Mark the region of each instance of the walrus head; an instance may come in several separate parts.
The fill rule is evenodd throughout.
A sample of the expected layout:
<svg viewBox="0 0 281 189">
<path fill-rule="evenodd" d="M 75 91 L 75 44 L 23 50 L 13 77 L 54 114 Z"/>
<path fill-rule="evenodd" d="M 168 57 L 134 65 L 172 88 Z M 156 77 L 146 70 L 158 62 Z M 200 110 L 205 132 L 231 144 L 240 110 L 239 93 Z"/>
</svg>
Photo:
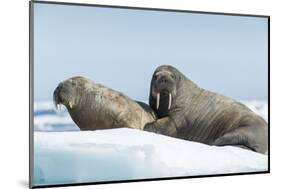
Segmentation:
<svg viewBox="0 0 281 189">
<path fill-rule="evenodd" d="M 150 96 L 150 106 L 156 111 L 158 115 L 163 116 L 168 113 L 173 105 L 173 99 L 176 97 L 177 93 L 177 86 L 179 82 L 180 78 L 180 74 L 176 73 L 178 72 L 174 67 L 167 65 L 162 65 L 156 69 L 152 77 L 151 83 Z"/>
<path fill-rule="evenodd" d="M 60 105 L 64 105 L 68 110 L 75 108 L 78 103 L 80 99 L 83 94 L 83 92 L 87 86 L 85 85 L 88 83 L 87 79 L 79 76 L 75 77 L 73 77 L 62 82 L 57 86 L 53 93 L 53 99 L 56 109 L 59 109 Z"/>
</svg>

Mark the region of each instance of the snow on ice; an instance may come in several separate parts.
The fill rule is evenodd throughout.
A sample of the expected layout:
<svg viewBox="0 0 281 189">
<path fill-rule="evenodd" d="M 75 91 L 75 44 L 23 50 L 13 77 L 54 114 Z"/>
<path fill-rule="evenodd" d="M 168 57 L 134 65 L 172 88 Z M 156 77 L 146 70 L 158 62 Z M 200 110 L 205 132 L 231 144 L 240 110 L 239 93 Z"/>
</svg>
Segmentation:
<svg viewBox="0 0 281 189">
<path fill-rule="evenodd" d="M 79 131 L 79 129 L 73 122 L 66 111 L 59 113 L 55 112 L 49 102 L 35 104 L 34 110 L 34 184 L 37 185 L 74 183 L 140 179 L 168 177 L 188 176 L 244 172 L 267 171 L 268 156 L 256 153 L 251 151 L 229 146 L 221 147 L 211 146 L 194 142 L 182 140 L 157 134 L 126 128 L 105 130 L 89 131 Z M 267 120 L 267 103 L 259 101 L 242 102 Z"/>
</svg>

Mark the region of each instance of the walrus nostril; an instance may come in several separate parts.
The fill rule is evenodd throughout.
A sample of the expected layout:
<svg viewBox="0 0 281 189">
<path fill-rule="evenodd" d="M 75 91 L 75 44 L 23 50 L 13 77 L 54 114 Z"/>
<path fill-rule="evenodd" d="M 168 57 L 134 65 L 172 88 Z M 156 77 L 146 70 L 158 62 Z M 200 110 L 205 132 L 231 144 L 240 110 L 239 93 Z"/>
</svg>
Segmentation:
<svg viewBox="0 0 281 189">
<path fill-rule="evenodd" d="M 167 78 L 163 78 L 163 77 L 159 79 L 159 83 L 167 83 L 168 81 L 168 79 Z"/>
</svg>

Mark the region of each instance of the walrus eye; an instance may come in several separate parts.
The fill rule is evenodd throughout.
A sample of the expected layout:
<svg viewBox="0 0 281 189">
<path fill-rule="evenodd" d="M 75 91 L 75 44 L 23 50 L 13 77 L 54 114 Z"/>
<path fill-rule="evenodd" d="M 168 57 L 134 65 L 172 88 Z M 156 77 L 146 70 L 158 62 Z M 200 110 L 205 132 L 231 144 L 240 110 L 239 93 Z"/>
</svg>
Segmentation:
<svg viewBox="0 0 281 189">
<path fill-rule="evenodd" d="M 175 79 L 175 76 L 173 75 L 171 75 L 172 79 Z"/>
</svg>

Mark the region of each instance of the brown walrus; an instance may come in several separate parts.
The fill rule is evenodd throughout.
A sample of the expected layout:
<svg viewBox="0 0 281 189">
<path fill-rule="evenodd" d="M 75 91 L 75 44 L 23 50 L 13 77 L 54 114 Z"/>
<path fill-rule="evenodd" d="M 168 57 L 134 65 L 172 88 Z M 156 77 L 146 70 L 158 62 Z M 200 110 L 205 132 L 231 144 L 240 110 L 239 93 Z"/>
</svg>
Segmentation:
<svg viewBox="0 0 281 189">
<path fill-rule="evenodd" d="M 125 127 L 143 130 L 145 124 L 156 120 L 156 118 L 154 113 L 149 106 L 144 103 L 134 101 L 125 95 L 117 91 L 111 89 L 99 84 L 97 84 L 86 78 L 82 77 L 73 77 L 60 83 L 55 90 L 53 94 L 53 99 L 56 107 L 62 103 L 67 109 L 72 119 L 81 130 L 88 130 L 107 129 Z"/>
<path fill-rule="evenodd" d="M 152 78 L 150 92 L 149 103 L 151 107 L 156 113 L 158 118 L 155 122 L 149 123 L 145 126 L 144 130 L 184 139 L 194 141 L 201 142 L 206 144 L 222 146 L 223 145 L 231 145 L 246 148 L 261 153 L 266 153 L 268 148 L 268 127 L 266 121 L 244 105 L 228 97 L 202 89 L 190 80 L 185 77 L 180 71 L 173 67 L 168 65 L 164 65 L 157 68 L 154 73 Z"/>
</svg>

